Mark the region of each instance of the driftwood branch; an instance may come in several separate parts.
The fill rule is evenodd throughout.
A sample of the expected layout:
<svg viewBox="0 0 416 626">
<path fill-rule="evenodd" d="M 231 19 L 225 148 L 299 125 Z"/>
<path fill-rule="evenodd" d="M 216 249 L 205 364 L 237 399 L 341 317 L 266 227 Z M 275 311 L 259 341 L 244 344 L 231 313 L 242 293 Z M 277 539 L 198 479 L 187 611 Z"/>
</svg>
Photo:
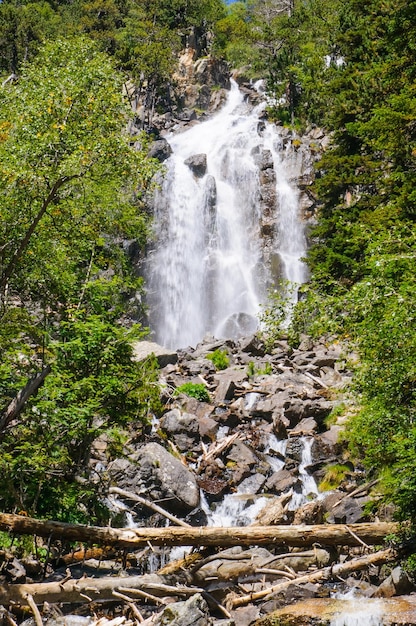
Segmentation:
<svg viewBox="0 0 416 626">
<path fill-rule="evenodd" d="M 107 528 L 48 521 L 42 521 L 29 517 L 12 514 L 0 513 L 0 530 L 12 532 L 16 534 L 27 534 L 86 543 L 112 545 L 122 548 L 135 549 L 145 546 L 149 543 L 159 546 L 175 546 L 179 545 L 196 546 L 278 545 L 304 547 L 319 544 L 323 546 L 357 546 L 364 542 L 369 545 L 381 544 L 386 536 L 398 531 L 398 524 L 385 522 L 352 524 L 348 526 L 335 524 L 270 526 L 227 527 L 194 527 L 186 528 L 178 527 L 123 529 Z"/>
<path fill-rule="evenodd" d="M 233 609 L 247 604 L 256 600 L 262 599 L 272 594 L 283 592 L 291 585 L 310 583 L 315 583 L 324 580 L 328 580 L 340 576 L 346 575 L 366 568 L 371 565 L 380 565 L 395 559 L 397 555 L 393 549 L 387 549 L 342 563 L 335 564 L 302 576 L 286 581 L 280 582 L 268 588 L 242 596 L 232 598 L 228 607 Z"/>
</svg>

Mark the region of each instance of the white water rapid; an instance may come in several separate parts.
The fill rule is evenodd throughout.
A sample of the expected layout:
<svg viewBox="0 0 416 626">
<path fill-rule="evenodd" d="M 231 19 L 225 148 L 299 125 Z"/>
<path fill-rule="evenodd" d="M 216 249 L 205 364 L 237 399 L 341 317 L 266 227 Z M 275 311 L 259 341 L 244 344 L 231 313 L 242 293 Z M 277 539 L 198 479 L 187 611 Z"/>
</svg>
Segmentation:
<svg viewBox="0 0 416 626">
<path fill-rule="evenodd" d="M 265 301 L 268 289 L 278 277 L 300 284 L 305 280 L 305 267 L 301 260 L 305 253 L 306 244 L 302 224 L 298 214 L 298 192 L 289 184 L 290 172 L 277 126 L 259 121 L 265 104 L 252 108 L 247 104 L 234 81 L 225 106 L 212 118 L 185 131 L 167 138 L 174 152 L 165 163 L 167 170 L 163 183 L 155 198 L 154 249 L 149 253 L 146 272 L 150 323 L 156 341 L 169 348 L 178 348 L 197 344 L 207 333 L 222 338 L 234 338 L 256 330 L 260 304 Z M 276 179 L 276 205 L 270 208 L 279 218 L 274 253 L 279 255 L 282 275 L 273 277 L 264 260 L 261 224 L 261 174 L 259 160 L 265 153 L 271 158 Z M 195 175 L 185 161 L 196 155 L 206 155 L 207 171 Z"/>
</svg>

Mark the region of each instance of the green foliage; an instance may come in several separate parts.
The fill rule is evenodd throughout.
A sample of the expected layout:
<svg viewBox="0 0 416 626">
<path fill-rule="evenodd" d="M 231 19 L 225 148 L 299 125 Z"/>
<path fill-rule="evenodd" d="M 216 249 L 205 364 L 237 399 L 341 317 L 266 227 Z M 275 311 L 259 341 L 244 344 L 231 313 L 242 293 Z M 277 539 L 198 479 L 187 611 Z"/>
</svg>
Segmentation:
<svg viewBox="0 0 416 626">
<path fill-rule="evenodd" d="M 288 320 L 293 307 L 292 300 L 297 286 L 287 281 L 280 281 L 276 288 L 268 293 L 268 299 L 262 310 L 259 318 L 261 326 L 261 330 L 260 334 L 268 351 L 272 350 L 276 341 L 282 336 L 287 334 L 288 328 Z M 290 332 L 293 332 L 291 327 Z"/>
<path fill-rule="evenodd" d="M 35 398 L 31 399 L 23 418 L 2 440 L 0 466 L 3 478 L 0 500 L 3 511 L 16 506 L 32 514 L 70 521 L 103 520 L 104 508 L 99 499 L 101 484 L 87 481 L 92 442 L 102 433 L 108 433 L 111 442 L 122 441 L 122 432 L 133 424 L 136 429 L 161 410 L 157 382 L 158 369 L 154 360 L 144 364 L 133 363 L 131 342 L 144 336 L 144 331 L 138 327 L 127 329 L 93 315 L 89 315 L 82 312 L 72 316 L 60 326 L 60 339 L 49 346 L 56 358 L 52 371 Z"/>
<path fill-rule="evenodd" d="M 203 384 L 188 382 L 190 383 L 185 383 L 176 389 L 175 394 L 178 395 L 182 393 L 190 397 L 195 398 L 201 402 L 209 402 L 210 398 L 209 394 L 206 388 Z"/>
<path fill-rule="evenodd" d="M 69 521 L 106 522 L 106 512 L 101 500 L 102 477 L 91 480 L 89 463 L 92 441 L 105 432 L 109 439 L 108 455 L 119 451 L 131 425 L 137 429 L 160 409 L 156 363 L 141 365 L 133 362 L 131 343 L 147 334 L 139 325 L 121 326 L 120 319 L 129 312 L 128 305 L 142 286 L 121 246 L 122 238 L 134 238 L 143 246 L 148 226 L 141 210 L 140 194 L 145 190 L 156 168 L 141 152 L 133 149 L 123 131 L 129 113 L 122 99 L 122 78 L 115 70 L 109 58 L 84 38 L 47 43 L 34 60 L 23 67 L 17 83 L 8 83 L 0 91 L 0 177 L 2 188 L 0 203 L 0 347 L 3 353 L 0 368 L 0 399 L 4 407 L 47 362 L 52 368 L 35 398 L 31 397 L 18 417 L 2 435 L 0 443 L 0 466 L 4 478 L 0 490 L 0 505 L 3 510 L 25 510 L 31 514 Z"/>
<path fill-rule="evenodd" d="M 346 475 L 351 471 L 351 468 L 345 465 L 339 464 L 334 464 L 336 465 L 331 465 L 325 468 L 325 473 L 323 478 L 319 485 L 319 491 L 329 491 L 338 488 L 345 479 Z"/>
<path fill-rule="evenodd" d="M 206 358 L 211 361 L 217 370 L 224 370 L 229 366 L 230 362 L 229 358 L 225 350 L 216 349 L 215 351 L 207 354 Z"/>
<path fill-rule="evenodd" d="M 47 1 L 24 3 L 20 4 L 5 0 L 0 3 L 0 72 L 17 73 L 22 62 L 31 60 L 35 55 L 44 39 L 54 37 L 60 30 L 60 18 Z"/>
<path fill-rule="evenodd" d="M 249 361 L 248 365 L 247 366 L 247 373 L 249 377 L 253 377 L 257 376 L 268 375 L 272 374 L 273 371 L 272 366 L 270 363 L 266 363 L 261 367 L 256 367 L 255 363 L 253 361 Z"/>
</svg>

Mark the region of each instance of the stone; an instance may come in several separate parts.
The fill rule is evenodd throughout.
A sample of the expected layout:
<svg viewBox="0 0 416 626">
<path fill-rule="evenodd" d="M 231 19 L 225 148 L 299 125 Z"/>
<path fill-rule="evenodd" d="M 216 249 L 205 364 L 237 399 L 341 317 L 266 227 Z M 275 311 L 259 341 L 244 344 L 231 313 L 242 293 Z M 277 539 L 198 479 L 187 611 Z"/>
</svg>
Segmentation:
<svg viewBox="0 0 416 626">
<path fill-rule="evenodd" d="M 148 152 L 147 156 L 150 158 L 155 158 L 162 162 L 168 159 L 172 153 L 172 149 L 170 145 L 167 140 L 162 138 L 153 142 L 150 146 Z"/>
<path fill-rule="evenodd" d="M 381 584 L 374 593 L 374 597 L 380 597 L 389 598 L 394 596 L 403 595 L 414 591 L 414 586 L 406 572 L 402 568 L 401 566 L 398 566 L 393 569 L 391 573 Z"/>
<path fill-rule="evenodd" d="M 112 482 L 122 489 L 141 495 L 153 501 L 163 501 L 163 507 L 176 514 L 186 514 L 199 506 L 199 487 L 193 473 L 176 458 L 158 443 L 152 442 L 140 448 L 127 459 L 117 459 L 108 465 L 107 470 Z"/>
<path fill-rule="evenodd" d="M 324 508 L 322 502 L 318 501 L 313 501 L 305 504 L 296 510 L 293 520 L 293 524 L 305 524 L 309 525 L 318 524 L 322 524 L 324 521 Z"/>
<path fill-rule="evenodd" d="M 262 474 L 256 473 L 243 480 L 239 485 L 238 490 L 240 494 L 258 494 L 266 482 L 266 478 Z"/>
<path fill-rule="evenodd" d="M 354 498 L 348 496 L 343 498 L 337 503 L 329 508 L 328 505 L 330 498 L 324 498 L 323 505 L 327 513 L 327 523 L 345 523 L 350 524 L 366 521 L 366 516 L 364 515 L 363 508 Z"/>
<path fill-rule="evenodd" d="M 318 427 L 317 423 L 313 417 L 308 417 L 303 419 L 291 430 L 290 435 L 293 436 L 310 436 L 314 435 Z"/>
<path fill-rule="evenodd" d="M 205 183 L 205 195 L 207 206 L 211 209 L 212 213 L 212 220 L 215 216 L 214 210 L 217 203 L 217 192 L 216 179 L 211 175 L 207 175 Z"/>
<path fill-rule="evenodd" d="M 155 626 L 210 626 L 211 621 L 208 604 L 200 593 L 194 595 L 186 601 L 176 602 L 169 604 L 157 618 L 155 622 Z"/>
<path fill-rule="evenodd" d="M 146 341 L 141 341 L 132 343 L 133 351 L 132 360 L 139 362 L 143 362 L 153 354 L 156 358 L 161 369 L 162 368 L 169 364 L 177 364 L 178 356 L 177 352 L 172 351 L 154 342 Z"/>
<path fill-rule="evenodd" d="M 168 438 L 172 438 L 174 442 L 181 452 L 191 449 L 192 447 L 199 438 L 199 425 L 197 417 L 189 413 L 182 412 L 178 409 L 173 409 L 160 417 L 160 427 L 167 433 Z"/>
<path fill-rule="evenodd" d="M 251 449 L 242 442 L 237 440 L 233 445 L 230 451 L 227 456 L 227 459 L 234 461 L 237 465 L 244 466 L 252 466 L 258 464 L 258 458 Z"/>
<path fill-rule="evenodd" d="M 243 352 L 248 354 L 252 356 L 257 356 L 261 357 L 265 355 L 265 346 L 264 344 L 257 335 L 251 335 L 251 336 L 240 339 L 239 344 L 239 349 Z"/>
<path fill-rule="evenodd" d="M 291 489 L 296 489 L 300 484 L 299 478 L 290 471 L 286 469 L 282 469 L 274 473 L 268 478 L 265 486 L 268 491 L 278 493 L 282 493 Z"/>
<path fill-rule="evenodd" d="M 207 158 L 206 154 L 198 154 L 190 156 L 184 162 L 189 168 L 197 178 L 202 178 L 206 174 L 207 168 Z"/>
</svg>

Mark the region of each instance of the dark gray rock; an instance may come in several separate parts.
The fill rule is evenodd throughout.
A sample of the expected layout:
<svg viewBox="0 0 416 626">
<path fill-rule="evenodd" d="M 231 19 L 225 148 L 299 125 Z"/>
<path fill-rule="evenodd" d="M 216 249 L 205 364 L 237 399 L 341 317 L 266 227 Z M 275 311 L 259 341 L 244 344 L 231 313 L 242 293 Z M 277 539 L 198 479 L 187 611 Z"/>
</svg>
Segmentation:
<svg viewBox="0 0 416 626">
<path fill-rule="evenodd" d="M 185 467 L 179 459 L 175 457 L 159 444 L 151 442 L 142 447 L 127 459 L 117 459 L 108 465 L 107 471 L 113 484 L 116 483 L 120 488 L 140 495 L 144 494 L 148 498 L 154 501 L 163 501 L 163 507 L 177 514 L 185 514 L 199 506 L 199 488 L 193 473 Z"/>
<path fill-rule="evenodd" d="M 206 154 L 198 154 L 190 156 L 184 162 L 189 168 L 197 178 L 202 178 L 206 174 L 207 168 L 207 158 Z"/>
<path fill-rule="evenodd" d="M 199 438 L 199 423 L 197 417 L 189 413 L 183 413 L 178 409 L 172 409 L 172 410 L 163 415 L 160 421 L 160 426 L 166 433 L 169 439 L 172 439 L 175 444 L 182 453 L 191 449 Z"/>
<path fill-rule="evenodd" d="M 172 149 L 170 145 L 167 140 L 162 138 L 152 143 L 148 151 L 148 157 L 157 159 L 162 162 L 168 159 L 172 153 Z"/>
<path fill-rule="evenodd" d="M 267 491 L 278 493 L 282 493 L 287 491 L 291 489 L 295 489 L 300 486 L 300 481 L 297 475 L 286 469 L 282 469 L 274 473 L 268 478 L 265 486 Z"/>
</svg>

